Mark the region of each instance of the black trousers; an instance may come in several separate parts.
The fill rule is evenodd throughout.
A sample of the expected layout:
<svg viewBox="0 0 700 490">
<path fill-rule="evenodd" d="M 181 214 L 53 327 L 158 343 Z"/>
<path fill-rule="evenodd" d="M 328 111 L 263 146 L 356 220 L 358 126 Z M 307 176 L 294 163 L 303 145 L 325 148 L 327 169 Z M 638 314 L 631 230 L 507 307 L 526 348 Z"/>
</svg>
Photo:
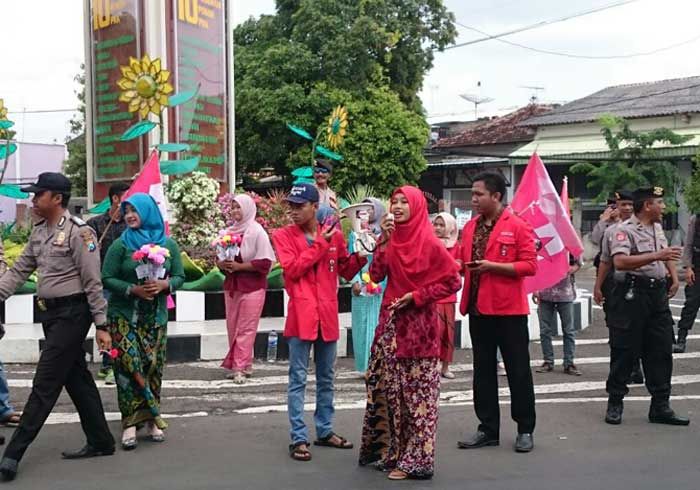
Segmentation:
<svg viewBox="0 0 700 490">
<path fill-rule="evenodd" d="M 105 449 L 114 447 L 114 440 L 107 424 L 100 396 L 91 374 L 87 367 L 83 345 L 92 321 L 92 317 L 87 303 L 54 309 L 43 313 L 42 323 L 46 340 L 35 374 L 31 393 L 22 413 L 19 425 L 5 450 L 4 457 L 19 461 L 46 421 L 64 386 L 71 398 L 78 412 L 83 430 L 87 437 L 87 443 L 98 449 Z"/>
<path fill-rule="evenodd" d="M 686 299 L 682 310 L 678 324 L 678 330 L 691 330 L 700 308 L 700 285 L 697 281 L 692 285 L 686 285 L 684 290 Z M 694 267 L 695 275 L 700 274 L 700 269 Z"/>
<path fill-rule="evenodd" d="M 533 433 L 536 419 L 533 379 L 530 367 L 528 322 L 526 316 L 492 316 L 470 315 L 469 319 L 474 361 L 474 370 L 473 387 L 475 412 L 480 421 L 479 430 L 498 438 L 500 427 L 500 414 L 498 394 L 497 361 L 497 347 L 500 349 L 506 369 L 511 396 L 511 416 L 518 426 L 518 433 Z"/>
<path fill-rule="evenodd" d="M 610 352 L 610 371 L 606 386 L 606 390 L 611 398 L 621 400 L 629 391 L 626 384 L 636 360 L 641 356 L 646 380 L 646 386 L 652 397 L 652 404 L 667 404 L 671 392 L 673 329 L 673 322 L 669 306 L 666 288 L 645 289 L 635 287 L 633 298 L 629 300 L 624 298 L 627 287 L 616 287 L 608 307 L 608 319 Z"/>
</svg>

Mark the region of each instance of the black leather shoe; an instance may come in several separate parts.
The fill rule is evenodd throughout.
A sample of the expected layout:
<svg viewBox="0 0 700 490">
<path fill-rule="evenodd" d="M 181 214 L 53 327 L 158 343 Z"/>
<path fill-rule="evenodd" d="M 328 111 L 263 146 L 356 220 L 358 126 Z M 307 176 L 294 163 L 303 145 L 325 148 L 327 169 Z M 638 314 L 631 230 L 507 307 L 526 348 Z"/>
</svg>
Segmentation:
<svg viewBox="0 0 700 490">
<path fill-rule="evenodd" d="M 18 461 L 10 458 L 3 458 L 0 462 L 0 474 L 3 481 L 9 481 L 14 480 L 17 474 L 18 470 Z"/>
<path fill-rule="evenodd" d="M 619 425 L 622 421 L 623 405 L 622 401 L 617 402 L 609 401 L 605 418 L 605 422 L 609 424 L 615 425 Z"/>
<path fill-rule="evenodd" d="M 516 438 L 514 448 L 515 452 L 522 453 L 526 453 L 532 451 L 534 447 L 534 442 L 532 433 L 519 433 Z"/>
<path fill-rule="evenodd" d="M 668 405 L 667 407 L 650 408 L 649 415 L 649 422 L 654 423 L 670 425 L 685 426 L 689 425 L 690 421 L 688 418 L 678 416 Z"/>
<path fill-rule="evenodd" d="M 106 456 L 113 455 L 116 449 L 113 447 L 102 449 L 94 448 L 87 443 L 84 447 L 77 451 L 73 452 L 62 452 L 62 457 L 65 459 L 79 459 L 102 456 Z"/>
<path fill-rule="evenodd" d="M 499 440 L 497 437 L 493 437 L 480 430 L 479 430 L 470 438 L 464 441 L 458 441 L 457 446 L 461 449 L 474 449 L 489 446 L 499 446 Z"/>
</svg>

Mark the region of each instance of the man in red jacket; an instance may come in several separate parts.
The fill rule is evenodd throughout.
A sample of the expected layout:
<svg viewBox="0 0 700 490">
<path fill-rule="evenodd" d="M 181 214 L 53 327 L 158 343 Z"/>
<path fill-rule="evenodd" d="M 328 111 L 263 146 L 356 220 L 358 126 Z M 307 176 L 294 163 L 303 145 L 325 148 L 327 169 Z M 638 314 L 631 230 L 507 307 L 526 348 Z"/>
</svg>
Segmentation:
<svg viewBox="0 0 700 490">
<path fill-rule="evenodd" d="M 500 349 L 506 369 L 511 396 L 511 415 L 518 425 L 518 433 L 514 447 L 516 452 L 530 452 L 534 446 L 532 434 L 535 426 L 535 401 L 532 375 L 530 368 L 528 322 L 529 306 L 523 283 L 524 276 L 535 275 L 537 267 L 534 233 L 531 226 L 504 207 L 502 201 L 506 191 L 506 182 L 500 174 L 485 172 L 473 177 L 472 194 L 472 206 L 478 215 L 465 226 L 463 233 L 463 261 L 466 265 L 464 286 L 460 307 L 462 315 L 469 314 L 469 325 L 472 342 L 474 371 L 473 384 L 475 413 L 481 422 L 476 433 L 465 441 L 458 442 L 458 448 L 468 449 L 499 445 L 500 419 L 496 367 L 497 363 L 496 352 Z"/>
<path fill-rule="evenodd" d="M 287 199 L 293 224 L 276 231 L 271 238 L 283 271 L 286 290 L 289 296 L 288 311 L 284 333 L 289 345 L 288 413 L 291 426 L 290 456 L 295 460 L 310 461 L 308 430 L 304 422 L 304 400 L 310 351 L 313 344 L 316 369 L 316 409 L 314 415 L 317 439 L 315 445 L 349 449 L 353 447 L 352 443 L 333 432 L 333 388 L 336 345 L 339 335 L 338 302 L 338 274 L 350 281 L 368 260 L 356 254 L 349 255 L 343 235 L 334 224 L 321 226 L 316 219 L 319 197 L 317 189 L 311 184 L 298 184 L 292 188 Z"/>
</svg>

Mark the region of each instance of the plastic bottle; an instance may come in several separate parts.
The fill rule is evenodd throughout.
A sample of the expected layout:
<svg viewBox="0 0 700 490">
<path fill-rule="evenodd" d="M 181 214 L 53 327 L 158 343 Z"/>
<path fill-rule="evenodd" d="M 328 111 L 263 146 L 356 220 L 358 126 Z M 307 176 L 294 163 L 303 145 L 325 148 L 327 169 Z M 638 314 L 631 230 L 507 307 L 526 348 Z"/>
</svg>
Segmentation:
<svg viewBox="0 0 700 490">
<path fill-rule="evenodd" d="M 274 362 L 277 358 L 277 353 L 278 335 L 274 330 L 269 333 L 268 337 L 267 348 L 267 362 Z"/>
</svg>

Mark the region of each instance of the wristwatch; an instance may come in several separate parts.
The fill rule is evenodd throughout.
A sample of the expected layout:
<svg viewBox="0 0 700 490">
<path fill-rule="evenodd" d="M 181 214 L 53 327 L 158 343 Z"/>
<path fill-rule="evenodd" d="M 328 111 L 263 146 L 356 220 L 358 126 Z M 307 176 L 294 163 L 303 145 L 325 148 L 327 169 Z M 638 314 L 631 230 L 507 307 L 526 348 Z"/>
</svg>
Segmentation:
<svg viewBox="0 0 700 490">
<path fill-rule="evenodd" d="M 95 324 L 95 329 L 107 332 L 109 332 L 109 328 L 108 324 L 104 323 L 106 324 L 96 325 Z"/>
</svg>

